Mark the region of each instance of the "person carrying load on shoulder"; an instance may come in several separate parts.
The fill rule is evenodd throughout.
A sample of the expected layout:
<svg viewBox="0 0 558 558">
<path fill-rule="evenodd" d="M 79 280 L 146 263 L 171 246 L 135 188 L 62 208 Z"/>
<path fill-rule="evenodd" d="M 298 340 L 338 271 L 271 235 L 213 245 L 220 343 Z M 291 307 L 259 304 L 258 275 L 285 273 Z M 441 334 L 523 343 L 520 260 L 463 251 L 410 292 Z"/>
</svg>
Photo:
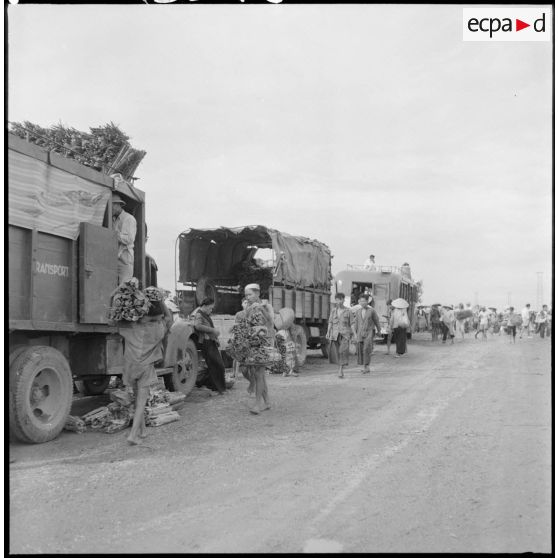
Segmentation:
<svg viewBox="0 0 558 558">
<path fill-rule="evenodd" d="M 141 439 L 146 437 L 144 412 L 151 387 L 157 384 L 158 380 L 154 364 L 163 358 L 162 342 L 168 330 L 172 324 L 172 316 L 169 310 L 163 302 L 163 294 L 154 287 L 149 287 L 144 291 L 149 301 L 149 308 L 147 313 L 136 321 L 127 323 L 122 321 L 118 322 L 118 333 L 124 338 L 124 359 L 123 382 L 126 387 L 133 390 L 135 401 L 135 407 L 131 432 L 127 439 L 128 443 L 132 445 L 137 445 L 141 443 Z"/>
<path fill-rule="evenodd" d="M 252 283 L 245 286 L 246 307 L 231 330 L 232 334 L 227 350 L 231 357 L 238 361 L 241 366 L 245 366 L 249 378 L 253 378 L 254 382 L 256 399 L 255 404 L 249 409 L 251 413 L 258 415 L 262 411 L 270 409 L 266 376 L 266 370 L 268 366 L 281 360 L 281 355 L 276 345 L 274 321 L 275 313 L 268 301 L 260 299 L 260 288 L 258 284 Z"/>
<path fill-rule="evenodd" d="M 404 299 L 399 298 L 391 302 L 393 309 L 390 316 L 389 324 L 396 347 L 395 359 L 404 355 L 407 351 L 407 330 L 410 326 L 410 322 L 407 309 L 409 305 Z"/>
</svg>

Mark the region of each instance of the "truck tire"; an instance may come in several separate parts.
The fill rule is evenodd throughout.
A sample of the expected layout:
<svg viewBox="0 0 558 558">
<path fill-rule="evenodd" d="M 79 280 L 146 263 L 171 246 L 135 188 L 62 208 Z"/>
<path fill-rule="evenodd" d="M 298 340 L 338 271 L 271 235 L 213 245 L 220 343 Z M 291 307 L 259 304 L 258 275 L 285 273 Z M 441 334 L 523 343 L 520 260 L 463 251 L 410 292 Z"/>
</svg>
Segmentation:
<svg viewBox="0 0 558 558">
<path fill-rule="evenodd" d="M 14 359 L 9 369 L 9 411 L 10 433 L 20 441 L 28 443 L 43 443 L 56 438 L 63 428 L 70 411 L 73 393 L 72 376 L 68 362 L 61 352 L 49 346 L 29 346 Z"/>
<path fill-rule="evenodd" d="M 215 283 L 205 275 L 198 280 L 196 288 L 196 300 L 199 306 L 205 297 L 209 297 L 213 298 L 215 302 L 215 307 L 219 306 L 218 305 L 218 301 L 219 297 Z"/>
<path fill-rule="evenodd" d="M 29 346 L 26 345 L 17 345 L 13 347 L 12 346 L 9 356 L 9 367 L 11 367 L 16 358 Z"/>
<path fill-rule="evenodd" d="M 192 339 L 187 339 L 182 345 L 176 348 L 176 362 L 173 366 L 173 373 L 164 376 L 165 386 L 171 391 L 178 391 L 188 395 L 195 386 L 198 373 L 198 357 L 196 345 Z"/>
<path fill-rule="evenodd" d="M 77 380 L 74 382 L 80 394 L 87 396 L 102 395 L 110 384 L 110 376 L 103 376 L 98 378 L 94 378 Z"/>
<path fill-rule="evenodd" d="M 295 344 L 296 348 L 297 361 L 299 366 L 303 366 L 306 362 L 307 350 L 307 338 L 304 329 L 300 325 L 296 325 L 292 327 L 293 333 L 293 340 Z"/>
</svg>

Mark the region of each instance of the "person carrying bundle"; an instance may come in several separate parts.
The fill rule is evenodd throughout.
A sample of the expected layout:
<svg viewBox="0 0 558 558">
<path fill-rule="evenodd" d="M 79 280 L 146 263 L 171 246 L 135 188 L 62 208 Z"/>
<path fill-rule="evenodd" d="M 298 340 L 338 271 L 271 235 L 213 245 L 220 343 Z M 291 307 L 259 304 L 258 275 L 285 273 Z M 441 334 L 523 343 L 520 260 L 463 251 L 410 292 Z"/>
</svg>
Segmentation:
<svg viewBox="0 0 558 558">
<path fill-rule="evenodd" d="M 267 300 L 263 301 L 260 298 L 260 288 L 258 284 L 248 284 L 245 288 L 245 295 L 247 302 L 247 306 L 245 312 L 247 320 L 252 321 L 256 315 L 260 315 L 266 329 L 268 339 L 271 339 L 274 334 L 274 326 L 273 322 L 274 312 Z M 266 365 L 254 365 L 250 367 L 255 383 L 256 403 L 250 410 L 251 413 L 258 414 L 263 410 L 268 410 L 270 407 L 266 377 Z"/>
<path fill-rule="evenodd" d="M 134 391 L 135 406 L 131 432 L 127 439 L 128 443 L 132 445 L 137 445 L 141 443 L 141 439 L 146 437 L 144 412 L 151 387 L 157 383 L 157 376 L 154 364 L 163 358 L 162 343 L 167 331 L 172 324 L 172 316 L 162 299 L 162 295 L 158 299 L 157 289 L 151 287 L 145 290 L 150 302 L 149 309 L 146 315 L 132 323 L 119 322 L 118 332 L 124 339 L 124 361 L 123 382 L 126 387 Z"/>
<path fill-rule="evenodd" d="M 409 303 L 401 297 L 391 301 L 391 310 L 389 320 L 389 329 L 396 346 L 396 358 L 402 357 L 407 351 L 407 332 L 410 327 L 410 321 L 408 313 Z"/>
</svg>

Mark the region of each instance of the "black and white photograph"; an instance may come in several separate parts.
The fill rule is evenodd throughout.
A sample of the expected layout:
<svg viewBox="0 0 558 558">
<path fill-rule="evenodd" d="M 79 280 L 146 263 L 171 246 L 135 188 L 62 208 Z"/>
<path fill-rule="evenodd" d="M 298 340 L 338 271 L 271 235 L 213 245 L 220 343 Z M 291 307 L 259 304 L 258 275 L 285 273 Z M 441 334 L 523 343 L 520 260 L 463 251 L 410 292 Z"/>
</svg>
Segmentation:
<svg viewBox="0 0 558 558">
<path fill-rule="evenodd" d="M 554 552 L 554 321 L 554 4 L 305 3 L 285 0 L 141 0 L 125 3 L 47 3 L 10 0 L 5 4 L 5 262 L 5 441 L 6 549 L 9 554 L 318 554 L 327 553 L 550 554 Z"/>
</svg>

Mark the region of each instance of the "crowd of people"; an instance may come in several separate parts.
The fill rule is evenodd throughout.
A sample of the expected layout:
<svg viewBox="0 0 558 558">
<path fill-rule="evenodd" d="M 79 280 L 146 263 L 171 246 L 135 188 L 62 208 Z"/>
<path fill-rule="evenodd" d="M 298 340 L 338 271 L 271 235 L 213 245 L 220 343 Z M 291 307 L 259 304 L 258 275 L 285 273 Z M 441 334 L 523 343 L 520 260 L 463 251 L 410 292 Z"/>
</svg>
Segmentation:
<svg viewBox="0 0 558 558">
<path fill-rule="evenodd" d="M 464 339 L 466 334 L 474 332 L 474 338 L 484 341 L 488 340 L 488 335 L 509 335 L 509 343 L 514 343 L 519 333 L 520 340 L 524 337 L 531 338 L 536 334 L 542 338 L 550 336 L 551 331 L 552 311 L 545 305 L 538 311 L 532 310 L 529 302 L 519 313 L 512 305 L 499 311 L 494 307 L 464 305 L 461 303 L 455 306 L 451 305 L 434 304 L 428 307 L 418 306 L 415 331 L 431 331 L 433 341 L 441 340 L 443 344 L 449 339 L 452 344 L 456 338 Z"/>
</svg>

